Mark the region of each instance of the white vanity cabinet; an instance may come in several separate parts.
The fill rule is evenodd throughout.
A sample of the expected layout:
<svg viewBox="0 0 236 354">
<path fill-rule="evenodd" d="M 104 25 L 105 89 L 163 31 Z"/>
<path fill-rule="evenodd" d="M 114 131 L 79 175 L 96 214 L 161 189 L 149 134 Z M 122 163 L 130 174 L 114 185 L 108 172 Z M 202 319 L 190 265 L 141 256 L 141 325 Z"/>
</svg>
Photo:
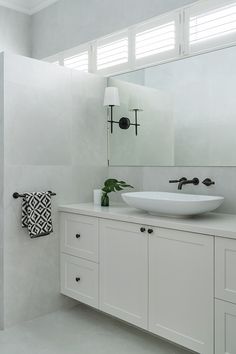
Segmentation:
<svg viewBox="0 0 236 354">
<path fill-rule="evenodd" d="M 100 220 L 100 309 L 112 315 L 143 328 L 148 329 L 147 319 L 148 315 L 148 235 L 140 225 L 109 220 Z"/>
<path fill-rule="evenodd" d="M 149 236 L 149 330 L 158 335 L 197 352 L 206 354 L 213 353 L 213 333 L 214 325 L 213 321 L 214 299 L 213 267 L 214 261 L 213 256 L 214 244 L 213 237 L 186 232 L 160 228 L 153 228 L 154 232 Z"/>
<path fill-rule="evenodd" d="M 236 354 L 236 217 L 221 215 L 218 228 L 215 223 L 219 219 L 214 215 L 202 219 L 177 219 L 152 217 L 129 208 L 102 208 L 85 204 L 81 205 L 63 207 L 60 217 L 61 233 L 61 293 L 66 295 L 166 339 L 200 354 Z"/>
</svg>

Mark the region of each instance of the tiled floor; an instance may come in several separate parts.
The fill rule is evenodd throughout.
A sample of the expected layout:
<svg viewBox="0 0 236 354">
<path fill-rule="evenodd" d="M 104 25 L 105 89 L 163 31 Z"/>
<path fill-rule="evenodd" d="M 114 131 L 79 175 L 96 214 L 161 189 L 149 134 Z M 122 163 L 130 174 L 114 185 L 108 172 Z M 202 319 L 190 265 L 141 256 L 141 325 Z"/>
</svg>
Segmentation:
<svg viewBox="0 0 236 354">
<path fill-rule="evenodd" d="M 0 332 L 0 353 L 3 354 L 155 354 L 188 354 L 190 353 L 157 338 L 109 317 L 103 314 L 92 310 L 84 306 L 79 306 L 70 310 L 53 313 Z"/>
</svg>

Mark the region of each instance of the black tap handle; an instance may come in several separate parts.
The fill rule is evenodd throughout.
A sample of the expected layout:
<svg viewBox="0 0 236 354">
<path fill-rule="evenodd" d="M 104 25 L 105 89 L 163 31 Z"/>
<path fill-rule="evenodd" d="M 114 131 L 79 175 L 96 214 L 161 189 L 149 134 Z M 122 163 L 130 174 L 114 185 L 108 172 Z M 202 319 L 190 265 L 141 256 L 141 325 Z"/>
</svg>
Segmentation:
<svg viewBox="0 0 236 354">
<path fill-rule="evenodd" d="M 193 185 L 198 185 L 199 184 L 199 180 L 196 176 L 195 179 L 194 177 L 192 181 Z"/>
<path fill-rule="evenodd" d="M 209 178 L 206 178 L 202 183 L 206 186 L 216 185 L 214 184 L 216 183 Z"/>
</svg>

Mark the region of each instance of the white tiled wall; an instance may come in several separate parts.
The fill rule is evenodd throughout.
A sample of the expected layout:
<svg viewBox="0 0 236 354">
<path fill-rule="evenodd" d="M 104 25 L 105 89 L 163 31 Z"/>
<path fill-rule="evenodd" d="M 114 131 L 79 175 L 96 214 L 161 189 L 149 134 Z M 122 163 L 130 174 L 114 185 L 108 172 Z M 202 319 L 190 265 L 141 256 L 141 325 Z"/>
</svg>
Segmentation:
<svg viewBox="0 0 236 354">
<path fill-rule="evenodd" d="M 26 58 L 6 54 L 5 59 L 5 78 L 4 82 L 5 110 L 4 122 L 5 126 L 4 138 L 5 158 L 4 210 L 5 228 L 4 235 L 5 323 L 6 327 L 44 314 L 72 304 L 69 300 L 59 294 L 59 241 L 57 208 L 59 204 L 90 201 L 92 197 L 92 190 L 103 182 L 107 174 L 107 161 L 106 128 L 103 99 L 105 80 L 89 74 L 73 72 L 68 69 Z M 53 215 L 54 233 L 47 237 L 31 240 L 28 235 L 26 230 L 21 228 L 21 200 L 13 200 L 12 192 L 37 191 L 39 190 L 52 190 L 58 194 L 53 199 Z"/>
</svg>

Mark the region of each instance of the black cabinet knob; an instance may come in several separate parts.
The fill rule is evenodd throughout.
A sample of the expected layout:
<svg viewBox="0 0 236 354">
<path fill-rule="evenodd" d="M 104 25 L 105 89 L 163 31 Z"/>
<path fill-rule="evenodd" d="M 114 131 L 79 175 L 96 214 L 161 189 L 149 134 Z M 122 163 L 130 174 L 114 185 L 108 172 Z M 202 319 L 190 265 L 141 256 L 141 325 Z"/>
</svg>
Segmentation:
<svg viewBox="0 0 236 354">
<path fill-rule="evenodd" d="M 80 234 L 76 234 L 76 238 L 78 239 L 82 236 Z"/>
<path fill-rule="evenodd" d="M 76 282 L 79 282 L 80 281 L 80 277 L 76 277 Z"/>
<path fill-rule="evenodd" d="M 153 233 L 153 229 L 148 229 L 148 234 L 152 234 Z"/>
<path fill-rule="evenodd" d="M 146 230 L 144 227 L 141 227 L 140 230 L 143 234 Z"/>
</svg>

